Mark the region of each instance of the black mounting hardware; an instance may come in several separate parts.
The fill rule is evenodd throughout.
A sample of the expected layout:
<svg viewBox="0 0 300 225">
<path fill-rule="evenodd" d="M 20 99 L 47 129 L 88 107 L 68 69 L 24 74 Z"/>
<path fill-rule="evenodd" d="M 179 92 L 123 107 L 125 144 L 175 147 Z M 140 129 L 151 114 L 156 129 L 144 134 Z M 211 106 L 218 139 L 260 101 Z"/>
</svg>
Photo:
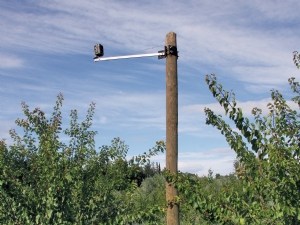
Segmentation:
<svg viewBox="0 0 300 225">
<path fill-rule="evenodd" d="M 94 47 L 94 51 L 95 55 L 94 59 L 100 57 L 102 57 L 104 54 L 104 49 L 102 45 L 100 44 L 96 44 Z"/>
<path fill-rule="evenodd" d="M 172 55 L 178 57 L 178 53 L 177 48 L 176 46 L 167 45 L 169 46 L 165 46 L 165 51 L 166 57 L 168 55 Z"/>
<path fill-rule="evenodd" d="M 164 55 L 160 55 L 159 54 L 158 59 L 162 59 L 167 57 L 165 56 L 172 55 L 178 57 L 178 53 L 177 48 L 176 46 L 169 45 L 164 47 L 165 49 L 157 52 L 160 53 L 164 53 Z"/>
</svg>

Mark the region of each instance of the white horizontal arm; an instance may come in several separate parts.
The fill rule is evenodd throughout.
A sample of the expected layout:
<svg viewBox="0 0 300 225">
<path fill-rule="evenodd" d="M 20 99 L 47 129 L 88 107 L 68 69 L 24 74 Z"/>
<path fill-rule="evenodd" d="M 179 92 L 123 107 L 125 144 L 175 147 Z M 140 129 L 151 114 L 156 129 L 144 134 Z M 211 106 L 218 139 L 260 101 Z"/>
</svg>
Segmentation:
<svg viewBox="0 0 300 225">
<path fill-rule="evenodd" d="M 158 52 L 156 53 L 141 54 L 133 55 L 118 56 L 110 57 L 99 57 L 94 59 L 94 62 L 102 61 L 113 60 L 122 59 L 137 58 L 146 57 L 159 56 L 163 56 L 166 54 L 163 52 Z"/>
</svg>

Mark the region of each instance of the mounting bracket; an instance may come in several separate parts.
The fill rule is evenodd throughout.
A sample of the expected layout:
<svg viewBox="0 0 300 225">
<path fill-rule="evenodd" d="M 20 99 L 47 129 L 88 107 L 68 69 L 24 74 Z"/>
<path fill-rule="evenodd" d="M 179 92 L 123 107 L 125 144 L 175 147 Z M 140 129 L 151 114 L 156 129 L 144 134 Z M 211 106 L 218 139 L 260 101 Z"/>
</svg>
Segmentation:
<svg viewBox="0 0 300 225">
<path fill-rule="evenodd" d="M 158 56 L 158 59 L 162 59 L 167 57 L 165 56 L 172 55 L 178 57 L 178 53 L 177 48 L 176 46 L 168 45 L 169 46 L 165 46 L 164 49 L 164 50 L 159 51 L 159 53 L 165 53 L 163 54 Z"/>
<path fill-rule="evenodd" d="M 178 53 L 177 48 L 176 46 L 169 45 L 164 47 L 164 50 L 159 51 L 156 53 L 139 54 L 135 55 L 116 56 L 112 57 L 103 57 L 104 53 L 104 49 L 102 45 L 100 44 L 96 44 L 94 47 L 95 56 L 94 58 L 94 62 L 100 61 L 111 60 L 123 59 L 136 58 L 147 57 L 158 56 L 158 59 L 162 59 L 167 57 L 168 55 L 172 55 L 178 57 Z"/>
</svg>

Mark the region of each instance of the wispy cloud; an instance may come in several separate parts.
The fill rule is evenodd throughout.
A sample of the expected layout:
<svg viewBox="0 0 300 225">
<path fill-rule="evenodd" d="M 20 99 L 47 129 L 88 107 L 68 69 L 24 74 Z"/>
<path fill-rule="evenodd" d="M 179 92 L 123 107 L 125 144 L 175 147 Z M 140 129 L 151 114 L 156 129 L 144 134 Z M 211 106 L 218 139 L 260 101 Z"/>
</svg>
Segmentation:
<svg viewBox="0 0 300 225">
<path fill-rule="evenodd" d="M 295 1 L 287 1 L 283 3 L 264 3 L 253 1 L 251 3 L 226 1 L 221 4 L 209 1 L 200 2 L 190 1 L 184 4 L 180 2 L 172 3 L 172 8 L 169 1 L 163 1 L 158 4 L 154 2 L 143 4 L 138 4 L 134 2 L 110 1 L 102 1 L 100 5 L 98 1 L 83 2 L 79 1 L 45 1 L 26 6 L 22 11 L 16 10 L 12 7 L 4 7 L 3 16 L 7 23 L 1 30 L 6 30 L 6 36 L 1 38 L 7 43 L 21 45 L 41 51 L 54 52 L 82 52 L 92 41 L 100 40 L 115 48 L 138 49 L 155 45 L 163 44 L 162 36 L 171 29 L 176 30 L 179 35 L 179 42 L 180 50 L 186 59 L 193 58 L 200 62 L 204 60 L 211 63 L 217 63 L 221 65 L 227 64 L 234 59 L 238 62 L 274 64 L 282 54 L 285 48 L 293 46 L 297 41 L 294 35 L 287 35 L 291 32 L 295 33 L 293 25 L 299 18 L 295 5 L 300 4 Z M 268 22 L 275 19 L 283 24 L 267 33 L 264 29 Z M 284 42 L 279 42 L 283 37 L 282 31 L 287 34 L 284 38 L 290 39 L 288 47 Z M 31 13 L 37 9 L 41 12 Z M 31 35 L 26 35 L 29 30 Z M 200 50 L 193 52 L 195 48 Z M 201 58 L 197 57 L 201 53 Z M 15 29 L 11 30 L 12 25 Z"/>
<path fill-rule="evenodd" d="M 178 162 L 178 169 L 183 172 L 190 172 L 196 174 L 200 176 L 204 176 L 208 174 L 208 170 L 210 169 L 216 174 L 218 173 L 224 175 L 234 172 L 234 168 L 233 164 L 236 157 L 236 155 L 234 151 L 228 148 L 216 148 L 214 149 L 210 149 L 202 150 L 204 149 L 199 150 L 193 149 L 193 151 L 186 151 L 186 149 L 179 149 Z M 152 161 L 160 163 L 162 167 L 165 167 L 165 156 L 161 155 L 152 158 Z"/>
<path fill-rule="evenodd" d="M 0 37 L 1 42 L 13 48 L 23 48 L 50 53 L 68 53 L 91 54 L 90 48 L 95 41 L 100 41 L 107 45 L 108 51 L 114 52 L 116 48 L 124 52 L 139 50 L 153 46 L 164 45 L 163 35 L 171 29 L 178 32 L 178 39 L 181 58 L 185 63 L 197 63 L 209 65 L 217 65 L 227 72 L 231 71 L 235 79 L 260 85 L 273 84 L 279 84 L 286 80 L 293 67 L 291 63 L 291 53 L 297 46 L 298 41 L 296 33 L 300 30 L 295 28 L 295 22 L 300 19 L 295 6 L 299 4 L 295 1 L 285 1 L 285 3 L 264 3 L 253 1 L 251 3 L 226 1 L 222 4 L 205 1 L 200 3 L 193 1 L 184 4 L 180 2 L 172 3 L 172 7 L 169 7 L 169 1 L 163 1 L 159 4 L 155 3 L 139 4 L 134 2 L 106 1 L 99 2 L 95 1 L 84 2 L 79 1 L 45 1 L 26 5 L 17 10 L 9 4 L 3 6 L 3 25 L 0 29 L 6 34 Z M 278 21 L 278 26 L 273 28 L 267 24 L 274 20 Z M 176 17 L 172 16 L 176 11 Z"/>
<path fill-rule="evenodd" d="M 8 54 L 1 54 L 0 52 L 0 69 L 9 69 L 20 68 L 24 66 L 24 60 L 20 58 L 17 56 L 12 55 Z"/>
<path fill-rule="evenodd" d="M 162 50 L 166 32 L 176 31 L 179 54 L 179 135 L 201 146 L 204 138 L 212 137 L 216 134 L 205 125 L 204 107 L 209 107 L 217 113 L 224 113 L 221 108 L 210 95 L 208 89 L 202 90 L 204 84 L 199 81 L 204 74 L 214 72 L 220 75 L 220 82 L 231 85 L 238 99 L 243 99 L 238 102 L 248 117 L 253 107 L 265 108 L 269 100 L 270 88 L 277 88 L 285 92 L 287 78 L 298 73 L 292 62 L 292 51 L 298 50 L 300 31 L 299 26 L 300 16 L 299 12 L 300 2 L 296 0 L 276 1 L 233 1 L 227 0 L 220 2 L 207 0 L 175 1 L 168 0 L 143 2 L 135 1 L 104 0 L 100 1 L 64 0 L 22 1 L 13 0 L 0 2 L 0 40 L 1 44 L 0 55 L 0 115 L 2 127 L 0 133 L 7 129 L 20 114 L 21 108 L 18 104 L 23 100 L 33 107 L 38 106 L 50 113 L 57 93 L 63 92 L 65 99 L 63 110 L 68 114 L 70 109 L 78 109 L 83 116 L 90 102 L 96 102 L 95 126 L 97 130 L 101 129 L 130 136 L 141 142 L 147 139 L 161 137 L 165 129 L 165 97 L 164 62 L 144 61 L 109 62 L 95 65 L 92 61 L 94 42 L 101 42 L 105 48 L 105 56 L 114 55 L 131 54 Z M 181 162 L 181 169 L 193 164 L 198 169 L 194 172 L 206 173 L 208 168 L 204 162 L 198 167 L 196 162 L 185 163 Z M 229 165 L 225 156 L 221 158 L 213 158 L 221 165 Z M 188 145 L 184 150 L 188 153 L 206 151 L 195 149 Z M 210 143 L 204 142 L 208 150 L 213 148 Z M 141 136 L 143 131 L 153 134 Z M 200 154 L 201 158 L 209 159 Z"/>
<path fill-rule="evenodd" d="M 180 132 L 187 132 L 199 136 L 197 133 L 202 135 L 200 136 L 205 136 L 209 135 L 210 136 L 215 135 L 215 133 L 210 133 L 208 128 L 203 126 L 205 123 L 205 116 L 204 109 L 209 108 L 217 114 L 224 115 L 224 110 L 219 103 L 210 103 L 208 104 L 192 104 L 184 106 L 180 108 L 180 115 L 184 115 L 180 119 Z M 260 108 L 266 112 L 267 110 L 267 105 L 270 101 L 270 99 L 261 99 L 263 100 L 251 101 L 237 102 L 238 107 L 242 108 L 244 115 L 251 118 L 252 109 L 256 107 Z M 205 128 L 206 132 L 203 132 Z"/>
</svg>

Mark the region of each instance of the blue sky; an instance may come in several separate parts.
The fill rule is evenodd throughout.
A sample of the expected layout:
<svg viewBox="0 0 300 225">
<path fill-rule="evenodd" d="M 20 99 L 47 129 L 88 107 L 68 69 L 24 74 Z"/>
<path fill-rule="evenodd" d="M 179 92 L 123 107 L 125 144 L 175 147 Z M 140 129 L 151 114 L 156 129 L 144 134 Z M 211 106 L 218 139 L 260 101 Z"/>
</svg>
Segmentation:
<svg viewBox="0 0 300 225">
<path fill-rule="evenodd" d="M 20 102 L 24 101 L 32 108 L 39 107 L 50 114 L 58 94 L 63 93 L 65 99 L 63 109 L 66 124 L 71 109 L 77 109 L 83 118 L 91 102 L 97 103 L 93 129 L 98 131 L 97 146 L 110 143 L 111 138 L 120 137 L 130 146 L 129 154 L 134 155 L 142 153 L 154 146 L 156 141 L 165 138 L 165 60 L 159 60 L 155 57 L 138 59 L 99 62 L 93 63 L 93 45 L 100 42 L 104 47 L 106 56 L 148 53 L 156 52 L 163 49 L 166 34 L 171 31 L 176 32 L 179 53 L 178 66 L 179 92 L 179 170 L 205 175 L 210 168 L 216 173 L 226 174 L 233 171 L 234 152 L 228 148 L 223 136 L 215 129 L 205 124 L 204 107 L 209 107 L 219 113 L 223 112 L 210 94 L 204 80 L 206 74 L 215 73 L 225 88 L 235 92 L 240 105 L 248 115 L 254 106 L 265 108 L 270 96 L 270 89 L 274 88 L 288 94 L 287 79 L 292 76 L 298 77 L 299 73 L 292 62 L 292 51 L 299 50 L 300 24 L 300 2 L 296 0 L 276 1 L 237 1 L 225 0 L 221 1 L 201 0 L 174 1 L 170 0 L 153 1 L 79 0 L 13 0 L 7 1 L 1 0 L 0 8 L 0 137 L 9 140 L 8 130 L 17 126 L 13 122 L 22 115 Z M 164 154 L 154 158 L 164 164 Z"/>
</svg>

